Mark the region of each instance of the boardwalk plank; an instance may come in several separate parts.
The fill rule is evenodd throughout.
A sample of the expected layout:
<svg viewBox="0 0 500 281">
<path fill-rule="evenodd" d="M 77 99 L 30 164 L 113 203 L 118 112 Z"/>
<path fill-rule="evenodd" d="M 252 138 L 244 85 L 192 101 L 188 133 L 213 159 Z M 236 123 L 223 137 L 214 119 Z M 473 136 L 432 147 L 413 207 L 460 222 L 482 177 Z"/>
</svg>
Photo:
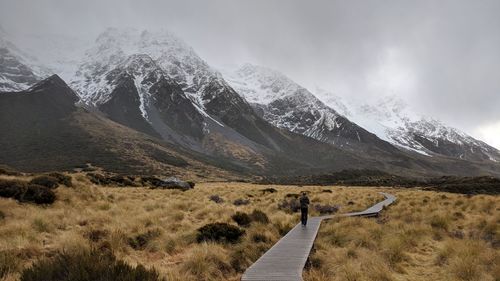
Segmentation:
<svg viewBox="0 0 500 281">
<path fill-rule="evenodd" d="M 386 199 L 378 203 L 363 211 L 349 213 L 338 215 L 322 216 L 309 218 L 307 227 L 303 227 L 300 223 L 293 228 L 253 264 L 246 270 L 241 279 L 243 281 L 302 281 L 302 272 L 314 243 L 322 221 L 328 219 L 340 216 L 344 217 L 349 216 L 370 216 L 377 215 L 384 207 L 389 205 L 395 201 L 396 197 L 390 194 L 381 192 Z"/>
</svg>

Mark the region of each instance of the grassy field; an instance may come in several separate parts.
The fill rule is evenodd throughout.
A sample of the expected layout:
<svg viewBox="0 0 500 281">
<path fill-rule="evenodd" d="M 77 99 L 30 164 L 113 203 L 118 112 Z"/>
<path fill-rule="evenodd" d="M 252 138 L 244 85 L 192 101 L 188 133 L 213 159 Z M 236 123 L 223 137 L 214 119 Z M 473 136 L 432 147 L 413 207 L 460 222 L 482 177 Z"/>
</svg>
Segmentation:
<svg viewBox="0 0 500 281">
<path fill-rule="evenodd" d="M 299 215 L 281 209 L 277 206 L 286 198 L 290 198 L 302 191 L 307 191 L 313 205 L 340 205 L 340 212 L 361 210 L 383 199 L 378 191 L 387 191 L 398 196 L 398 203 L 389 207 L 380 218 L 346 218 L 329 221 L 322 225 L 309 266 L 304 277 L 308 280 L 500 280 L 499 197 L 482 195 L 468 197 L 464 195 L 405 189 L 326 187 L 270 186 L 241 183 L 198 183 L 194 189 L 183 192 L 178 190 L 163 190 L 132 187 L 105 187 L 93 185 L 83 174 L 75 174 L 72 188 L 61 186 L 56 189 L 57 201 L 49 206 L 19 203 L 12 199 L 0 199 L 0 271 L 3 280 L 19 280 L 23 270 L 39 260 L 49 259 L 61 252 L 70 253 L 94 250 L 111 252 L 118 258 L 133 266 L 141 264 L 148 268 L 155 268 L 166 280 L 238 280 L 245 269 L 299 221 Z M 258 209 L 269 216 L 269 223 L 255 222 L 243 227 L 245 234 L 237 243 L 197 242 L 197 229 L 209 223 L 222 222 L 237 225 L 231 217 L 237 212 L 250 213 Z M 209 197 L 217 194 L 224 202 L 214 203 Z M 237 206 L 233 202 L 239 199 L 248 200 L 248 204 Z M 317 211 L 312 210 L 312 215 L 317 215 Z"/>
</svg>

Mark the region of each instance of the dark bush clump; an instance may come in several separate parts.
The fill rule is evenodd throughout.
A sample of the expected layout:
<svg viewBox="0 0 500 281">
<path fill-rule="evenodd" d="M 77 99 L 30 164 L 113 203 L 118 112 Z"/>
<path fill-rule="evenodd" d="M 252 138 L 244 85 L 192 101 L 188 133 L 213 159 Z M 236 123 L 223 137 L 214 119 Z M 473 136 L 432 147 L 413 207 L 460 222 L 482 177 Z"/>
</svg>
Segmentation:
<svg viewBox="0 0 500 281">
<path fill-rule="evenodd" d="M 192 181 L 187 181 L 187 182 L 191 189 L 193 189 L 195 187 L 195 183 Z"/>
<path fill-rule="evenodd" d="M 331 214 L 335 213 L 339 210 L 339 206 L 335 205 L 322 205 L 318 204 L 314 206 L 315 210 L 317 211 L 321 214 Z"/>
<path fill-rule="evenodd" d="M 142 185 L 149 185 L 153 187 L 161 187 L 164 181 L 156 177 L 152 176 L 149 177 L 142 177 L 141 180 Z"/>
<path fill-rule="evenodd" d="M 118 186 L 135 186 L 135 184 L 128 176 L 118 175 L 114 175 L 109 178 L 110 182 Z"/>
<path fill-rule="evenodd" d="M 285 195 L 285 198 L 298 198 L 299 196 L 299 194 L 291 193 L 289 193 Z"/>
<path fill-rule="evenodd" d="M 116 175 L 108 176 L 96 173 L 88 173 L 87 176 L 92 183 L 99 185 L 106 185 L 127 186 L 136 186 L 135 182 L 132 180 L 136 178 L 134 178 L 129 176 L 120 175 Z"/>
<path fill-rule="evenodd" d="M 323 189 L 322 192 L 325 193 L 332 193 L 332 190 L 327 189 Z"/>
<path fill-rule="evenodd" d="M 278 191 L 274 188 L 266 188 L 261 190 L 263 194 L 268 193 L 274 193 Z"/>
<path fill-rule="evenodd" d="M 250 225 L 251 221 L 251 219 L 249 215 L 245 213 L 241 212 L 236 212 L 232 217 L 233 220 L 240 226 L 241 226 L 245 227 Z"/>
<path fill-rule="evenodd" d="M 288 200 L 284 200 L 280 203 L 278 203 L 278 208 L 281 210 L 288 212 L 298 212 L 300 209 L 300 203 L 298 199 L 294 198 Z"/>
<path fill-rule="evenodd" d="M 56 197 L 55 193 L 50 189 L 44 186 L 18 181 L 6 181 L 0 180 L 0 197 L 10 198 L 14 198 L 20 202 L 30 202 L 38 204 L 51 204 L 55 201 Z"/>
<path fill-rule="evenodd" d="M 235 226 L 225 223 L 212 223 L 204 226 L 198 229 L 197 240 L 200 244 L 200 242 L 208 241 L 223 242 L 234 243 L 238 241 L 241 236 L 245 234 L 245 231 Z"/>
<path fill-rule="evenodd" d="M 54 258 L 48 259 L 42 259 L 23 271 L 20 280 L 23 281 L 84 281 L 88 280 L 109 281 L 158 281 L 162 280 L 154 269 L 146 269 L 142 264 L 135 267 L 116 259 L 115 256 L 108 252 L 102 253 L 96 250 L 79 253 L 59 253 Z"/>
<path fill-rule="evenodd" d="M 103 175 L 102 174 L 94 173 L 88 173 L 87 176 L 91 182 L 97 185 L 106 185 L 110 184 L 110 180 Z"/>
<path fill-rule="evenodd" d="M 236 206 L 247 205 L 250 203 L 250 200 L 246 199 L 243 199 L 239 198 L 241 199 L 237 199 L 232 203 Z"/>
<path fill-rule="evenodd" d="M 144 249 L 149 242 L 158 237 L 159 237 L 161 233 L 159 229 L 156 229 L 152 230 L 148 230 L 147 232 L 139 234 L 135 236 L 128 239 L 128 243 L 132 248 L 136 250 L 140 250 Z"/>
<path fill-rule="evenodd" d="M 210 200 L 218 204 L 220 204 L 224 202 L 224 199 L 222 198 L 218 195 L 212 195 L 209 197 L 209 201 Z"/>
<path fill-rule="evenodd" d="M 268 237 L 266 235 L 258 233 L 254 234 L 253 234 L 251 238 L 253 242 L 258 243 L 265 243 L 269 241 Z"/>
<path fill-rule="evenodd" d="M 251 217 L 252 221 L 259 222 L 265 224 L 269 223 L 269 219 L 267 215 L 263 212 L 259 210 L 256 209 L 250 214 L 250 219 Z"/>
<path fill-rule="evenodd" d="M 0 212 L 0 221 L 4 219 L 5 219 L 6 215 L 5 214 L 1 209 Z"/>
<path fill-rule="evenodd" d="M 26 184 L 25 182 L 17 181 L 0 180 L 0 197 L 9 198 L 13 198 L 19 193 L 23 192 L 24 188 L 25 188 Z"/>
<path fill-rule="evenodd" d="M 30 202 L 38 204 L 51 204 L 55 201 L 56 197 L 55 193 L 50 189 L 44 186 L 37 185 L 33 184 L 28 184 L 22 193 L 18 193 L 14 198 L 20 202 Z"/>
<path fill-rule="evenodd" d="M 32 184 L 48 187 L 46 188 L 54 189 L 58 187 L 59 183 L 58 179 L 50 176 L 44 175 L 33 178 L 30 182 Z"/>
<path fill-rule="evenodd" d="M 58 180 L 58 183 L 64 185 L 68 187 L 72 187 L 72 180 L 71 176 L 68 176 L 64 174 L 56 172 L 52 172 L 54 173 L 49 173 L 48 176 L 55 178 Z"/>
</svg>

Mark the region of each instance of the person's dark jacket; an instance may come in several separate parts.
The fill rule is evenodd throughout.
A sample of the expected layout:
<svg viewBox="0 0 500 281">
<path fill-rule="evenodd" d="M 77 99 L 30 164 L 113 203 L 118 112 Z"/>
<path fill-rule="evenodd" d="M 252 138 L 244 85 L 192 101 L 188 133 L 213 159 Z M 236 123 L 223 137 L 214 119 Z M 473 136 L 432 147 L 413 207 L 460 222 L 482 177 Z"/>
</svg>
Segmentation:
<svg viewBox="0 0 500 281">
<path fill-rule="evenodd" d="M 307 209 L 310 202 L 308 197 L 306 196 L 301 196 L 300 199 L 300 205 L 301 209 Z"/>
</svg>

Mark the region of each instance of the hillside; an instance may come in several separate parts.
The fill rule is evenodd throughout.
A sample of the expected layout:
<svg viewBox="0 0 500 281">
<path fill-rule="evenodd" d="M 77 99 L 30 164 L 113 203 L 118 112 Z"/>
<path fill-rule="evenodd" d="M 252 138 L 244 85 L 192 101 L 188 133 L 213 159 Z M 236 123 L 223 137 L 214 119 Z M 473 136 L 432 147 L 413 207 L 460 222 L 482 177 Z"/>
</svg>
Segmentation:
<svg viewBox="0 0 500 281">
<path fill-rule="evenodd" d="M 75 106 L 78 98 L 75 94 L 59 77 L 54 75 L 23 92 L 5 93 L 0 94 L 0 131 L 4 132 L 0 136 L 0 162 L 14 168 L 29 171 L 66 170 L 91 164 L 112 171 L 125 171 L 131 173 L 140 173 L 172 175 L 213 176 L 231 176 L 224 171 L 196 160 L 187 153 L 157 139 L 122 126 L 88 110 Z"/>
</svg>

